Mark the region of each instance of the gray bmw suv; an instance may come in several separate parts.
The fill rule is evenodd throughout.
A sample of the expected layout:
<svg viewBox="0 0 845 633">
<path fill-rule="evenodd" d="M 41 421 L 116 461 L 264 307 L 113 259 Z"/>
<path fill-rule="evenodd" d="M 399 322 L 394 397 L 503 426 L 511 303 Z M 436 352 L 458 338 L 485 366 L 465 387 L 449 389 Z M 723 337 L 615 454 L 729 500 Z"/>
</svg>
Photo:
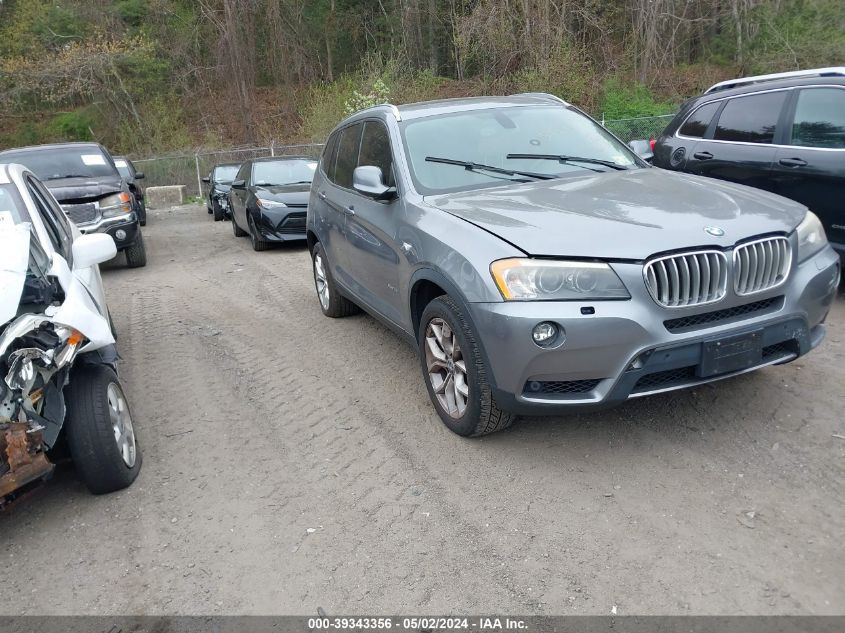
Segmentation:
<svg viewBox="0 0 845 633">
<path fill-rule="evenodd" d="M 651 167 L 582 111 L 550 95 L 531 94 L 376 107 L 353 114 L 330 134 L 313 182 L 307 217 L 307 235 L 320 307 L 327 317 L 342 317 L 364 308 L 418 347 L 424 380 L 438 415 L 451 430 L 462 435 L 480 435 L 505 428 L 520 414 L 554 413 L 620 403 L 626 399 L 706 383 L 797 358 L 819 345 L 825 334 L 824 322 L 839 283 L 840 265 L 817 218 L 799 203 L 756 189 Z"/>
</svg>

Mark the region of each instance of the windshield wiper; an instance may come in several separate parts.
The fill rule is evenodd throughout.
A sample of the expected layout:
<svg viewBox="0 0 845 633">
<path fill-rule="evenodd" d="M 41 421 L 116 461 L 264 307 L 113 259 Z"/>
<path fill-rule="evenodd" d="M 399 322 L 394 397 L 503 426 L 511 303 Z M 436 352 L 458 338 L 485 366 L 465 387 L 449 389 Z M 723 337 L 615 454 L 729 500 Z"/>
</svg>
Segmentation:
<svg viewBox="0 0 845 633">
<path fill-rule="evenodd" d="M 529 178 L 545 180 L 556 178 L 554 175 L 531 172 L 511 170 L 493 166 L 468 161 L 428 156 L 424 161 L 461 166 L 470 171 L 488 171 L 509 176 L 523 176 Z M 525 182 L 529 182 L 523 179 L 510 179 Z"/>
<path fill-rule="evenodd" d="M 88 174 L 66 174 L 62 175 L 54 175 L 42 180 L 52 180 L 70 178 L 93 178 L 93 176 Z"/>
<path fill-rule="evenodd" d="M 564 155 L 544 154 L 516 153 L 506 155 L 506 159 L 528 159 L 555 160 L 561 163 L 574 162 L 578 162 L 587 163 L 605 166 L 617 170 L 627 170 L 626 166 L 615 163 L 611 161 L 583 157 Z"/>
</svg>

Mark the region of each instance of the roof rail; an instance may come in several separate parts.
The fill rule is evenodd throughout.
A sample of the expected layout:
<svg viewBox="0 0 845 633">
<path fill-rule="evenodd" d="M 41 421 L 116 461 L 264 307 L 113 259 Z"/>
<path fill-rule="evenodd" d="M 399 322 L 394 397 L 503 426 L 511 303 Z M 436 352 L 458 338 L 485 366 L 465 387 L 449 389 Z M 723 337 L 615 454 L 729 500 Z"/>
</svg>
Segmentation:
<svg viewBox="0 0 845 633">
<path fill-rule="evenodd" d="M 516 93 L 509 96 L 526 96 L 543 98 L 554 101 L 564 105 L 571 105 L 561 98 L 553 94 L 548 93 L 536 92 L 527 92 L 523 93 Z"/>
<path fill-rule="evenodd" d="M 395 118 L 397 122 L 401 122 L 401 115 L 396 105 L 390 103 L 384 102 L 386 103 L 377 104 L 363 109 L 355 112 L 354 114 L 357 114 L 378 108 L 382 108 L 385 107 L 390 109 Z"/>
<path fill-rule="evenodd" d="M 795 78 L 814 77 L 845 76 L 845 67 L 830 67 L 826 68 L 822 68 L 754 76 L 723 81 L 715 84 L 706 90 L 704 94 L 730 89 L 751 84 L 784 79 Z"/>
</svg>

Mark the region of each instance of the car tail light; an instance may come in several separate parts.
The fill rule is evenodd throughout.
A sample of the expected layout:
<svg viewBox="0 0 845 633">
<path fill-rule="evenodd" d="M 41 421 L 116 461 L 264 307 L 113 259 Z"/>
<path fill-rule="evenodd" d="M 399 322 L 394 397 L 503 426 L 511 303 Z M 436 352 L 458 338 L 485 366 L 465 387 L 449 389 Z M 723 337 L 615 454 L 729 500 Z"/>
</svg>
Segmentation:
<svg viewBox="0 0 845 633">
<path fill-rule="evenodd" d="M 649 142 L 650 148 L 652 151 L 653 152 L 655 148 L 656 144 L 656 139 L 652 138 L 650 138 Z"/>
</svg>

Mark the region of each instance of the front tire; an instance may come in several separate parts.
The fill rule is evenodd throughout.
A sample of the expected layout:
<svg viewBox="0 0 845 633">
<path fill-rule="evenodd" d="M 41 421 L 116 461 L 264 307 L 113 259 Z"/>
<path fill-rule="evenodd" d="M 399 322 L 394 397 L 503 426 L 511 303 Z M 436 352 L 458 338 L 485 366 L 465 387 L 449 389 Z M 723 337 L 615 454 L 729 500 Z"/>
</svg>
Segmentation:
<svg viewBox="0 0 845 633">
<path fill-rule="evenodd" d="M 337 318 L 349 316 L 358 312 L 359 308 L 352 302 L 340 294 L 331 274 L 330 267 L 322 245 L 318 242 L 314 247 L 312 254 L 312 267 L 320 308 L 324 315 L 331 318 Z"/>
<path fill-rule="evenodd" d="M 130 268 L 145 267 L 147 260 L 145 245 L 142 234 L 139 232 L 137 239 L 132 245 L 125 249 L 127 265 Z"/>
<path fill-rule="evenodd" d="M 248 215 L 248 226 L 249 230 L 248 233 L 251 241 L 252 247 L 254 251 L 264 251 L 269 249 L 272 244 L 260 239 L 259 234 L 252 217 Z"/>
<path fill-rule="evenodd" d="M 456 302 L 446 294 L 429 302 L 424 311 L 420 322 L 419 341 L 419 352 L 424 379 L 429 395 L 440 418 L 451 431 L 463 436 L 480 436 L 505 429 L 513 423 L 517 416 L 500 408 L 495 400 L 487 377 L 488 373 L 474 331 Z"/>
<path fill-rule="evenodd" d="M 103 494 L 126 488 L 134 482 L 141 468 L 142 456 L 138 448 L 128 404 L 117 376 L 111 368 L 103 365 L 78 367 L 72 374 L 71 381 L 65 390 L 67 405 L 65 431 L 69 450 L 79 476 L 93 494 Z"/>
<path fill-rule="evenodd" d="M 225 216 L 224 212 L 219 202 L 216 201 L 212 203 L 214 221 L 218 222 L 223 220 Z"/>
</svg>

